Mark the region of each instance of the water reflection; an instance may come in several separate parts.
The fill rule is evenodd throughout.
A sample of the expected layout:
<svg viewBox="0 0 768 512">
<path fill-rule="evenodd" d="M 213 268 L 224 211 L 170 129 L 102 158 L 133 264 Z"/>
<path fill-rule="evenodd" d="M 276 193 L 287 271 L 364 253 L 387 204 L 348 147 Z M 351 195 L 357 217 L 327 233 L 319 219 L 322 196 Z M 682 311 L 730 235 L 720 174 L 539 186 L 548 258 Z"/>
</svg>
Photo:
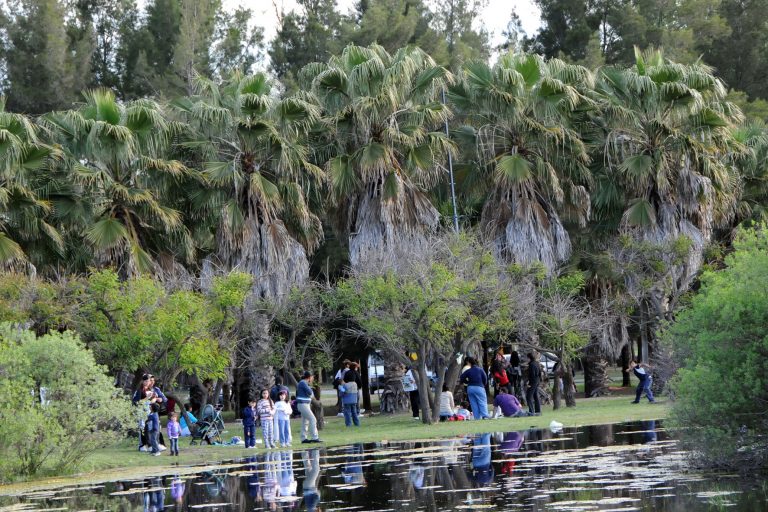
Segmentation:
<svg viewBox="0 0 768 512">
<path fill-rule="evenodd" d="M 696 511 L 727 507 L 741 511 L 768 510 L 765 492 L 754 482 L 716 476 L 693 475 L 684 471 L 684 456 L 673 439 L 669 439 L 660 421 L 646 421 L 637 423 L 564 429 L 557 434 L 548 429 L 488 433 L 447 439 L 362 445 L 300 451 L 276 451 L 198 470 L 147 479 L 41 491 L 21 496 L 0 497 L 0 511 L 47 510 L 187 511 L 200 510 L 244 511 L 425 510 L 530 510 L 535 511 L 618 510 Z"/>
</svg>

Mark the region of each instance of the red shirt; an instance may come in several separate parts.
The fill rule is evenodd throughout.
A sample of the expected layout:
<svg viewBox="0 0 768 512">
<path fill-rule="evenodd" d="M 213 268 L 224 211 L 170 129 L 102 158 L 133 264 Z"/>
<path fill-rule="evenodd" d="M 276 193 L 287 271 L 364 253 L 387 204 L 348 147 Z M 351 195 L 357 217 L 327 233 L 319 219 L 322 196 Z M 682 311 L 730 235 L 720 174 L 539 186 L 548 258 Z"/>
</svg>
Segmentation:
<svg viewBox="0 0 768 512">
<path fill-rule="evenodd" d="M 504 386 L 510 383 L 505 370 L 501 370 L 501 371 L 494 372 L 493 376 L 496 381 L 500 386 Z"/>
</svg>

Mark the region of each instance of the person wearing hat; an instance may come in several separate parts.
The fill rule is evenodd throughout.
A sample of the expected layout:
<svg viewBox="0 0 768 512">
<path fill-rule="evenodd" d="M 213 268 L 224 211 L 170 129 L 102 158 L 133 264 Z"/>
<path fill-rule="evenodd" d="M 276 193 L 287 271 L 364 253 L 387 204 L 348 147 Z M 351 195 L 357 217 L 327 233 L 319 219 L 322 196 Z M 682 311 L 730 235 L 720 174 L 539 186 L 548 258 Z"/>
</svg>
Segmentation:
<svg viewBox="0 0 768 512">
<path fill-rule="evenodd" d="M 311 402 L 314 395 L 311 386 L 313 378 L 312 372 L 304 371 L 302 377 L 297 386 L 296 398 L 297 406 L 302 418 L 301 431 L 301 435 L 302 443 L 320 443 L 317 426 L 317 421 L 311 410 Z"/>
</svg>

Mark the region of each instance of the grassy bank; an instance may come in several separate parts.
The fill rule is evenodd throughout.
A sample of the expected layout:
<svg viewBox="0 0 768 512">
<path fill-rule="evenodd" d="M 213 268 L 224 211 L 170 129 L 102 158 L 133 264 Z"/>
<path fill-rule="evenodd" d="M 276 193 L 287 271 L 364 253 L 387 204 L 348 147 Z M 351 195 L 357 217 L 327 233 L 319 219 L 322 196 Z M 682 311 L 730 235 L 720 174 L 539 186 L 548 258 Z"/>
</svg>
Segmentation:
<svg viewBox="0 0 768 512">
<path fill-rule="evenodd" d="M 551 406 L 545 406 L 541 417 L 503 418 L 495 420 L 440 423 L 428 425 L 413 420 L 407 415 L 363 417 L 360 428 L 346 428 L 341 417 L 326 417 L 325 429 L 320 433 L 325 446 L 337 446 L 360 442 L 411 440 L 454 436 L 481 432 L 523 430 L 531 428 L 547 427 L 552 420 L 571 426 L 614 423 L 645 419 L 658 419 L 666 417 L 668 409 L 666 402 L 651 406 L 646 402 L 636 405 L 629 403 L 631 398 L 627 394 L 622 396 L 579 400 L 576 408 L 563 408 L 554 412 Z M 123 440 L 113 446 L 99 450 L 86 458 L 80 466 L 76 475 L 42 479 L 0 487 L 0 495 L 60 485 L 134 478 L 179 471 L 180 467 L 202 464 L 211 464 L 265 451 L 261 449 L 249 450 L 239 447 L 215 446 L 200 446 L 190 447 L 188 438 L 180 441 L 180 457 L 169 457 L 165 451 L 162 456 L 154 457 L 137 451 L 134 440 Z M 298 432 L 301 422 L 295 419 L 292 423 L 295 451 L 319 445 L 301 445 Z M 225 439 L 235 435 L 242 436 L 241 426 L 229 422 Z M 196 472 L 199 468 L 185 468 L 185 472 Z"/>
</svg>

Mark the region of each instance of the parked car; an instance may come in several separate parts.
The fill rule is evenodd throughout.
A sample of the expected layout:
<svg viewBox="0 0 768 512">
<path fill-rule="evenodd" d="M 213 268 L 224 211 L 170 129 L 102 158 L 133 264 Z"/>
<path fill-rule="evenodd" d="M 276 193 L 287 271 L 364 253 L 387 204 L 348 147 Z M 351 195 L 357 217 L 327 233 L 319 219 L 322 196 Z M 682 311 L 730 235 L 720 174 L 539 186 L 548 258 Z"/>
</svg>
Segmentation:
<svg viewBox="0 0 768 512">
<path fill-rule="evenodd" d="M 539 361 L 543 369 L 547 375 L 552 375 L 554 371 L 555 366 L 557 363 L 557 357 L 553 354 L 549 352 L 541 351 Z M 508 363 L 511 355 L 505 354 L 504 356 Z M 527 357 L 523 359 L 521 355 L 521 360 L 528 362 L 527 361 Z"/>
</svg>

